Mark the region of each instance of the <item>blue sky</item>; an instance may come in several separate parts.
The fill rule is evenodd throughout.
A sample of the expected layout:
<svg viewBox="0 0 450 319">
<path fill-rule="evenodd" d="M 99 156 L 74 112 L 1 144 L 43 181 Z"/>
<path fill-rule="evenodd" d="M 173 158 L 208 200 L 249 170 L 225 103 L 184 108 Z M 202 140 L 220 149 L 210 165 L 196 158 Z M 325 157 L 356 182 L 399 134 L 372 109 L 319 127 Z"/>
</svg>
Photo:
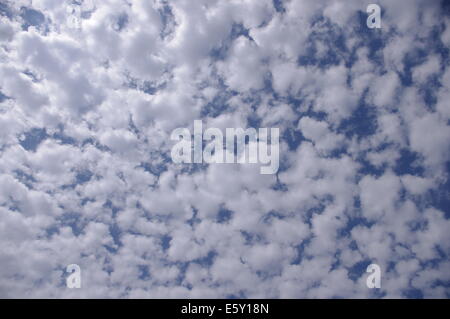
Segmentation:
<svg viewBox="0 0 450 319">
<path fill-rule="evenodd" d="M 449 9 L 445 1 L 375 1 L 382 9 L 382 28 L 368 29 L 366 4 L 359 1 L 182 0 L 178 1 L 82 1 L 22 0 L 0 2 L 0 255 L 0 297 L 15 298 L 353 298 L 448 298 L 450 294 L 450 190 L 448 177 L 450 165 L 450 73 L 449 62 L 450 28 Z M 276 175 L 261 175 L 256 164 L 180 164 L 172 163 L 170 133 L 177 127 L 191 128 L 195 119 L 202 119 L 205 127 L 278 127 L 280 131 L 280 169 Z M 82 271 L 82 289 L 67 289 L 65 267 L 77 263 Z M 365 268 L 372 263 L 381 265 L 381 289 L 367 289 Z"/>
</svg>

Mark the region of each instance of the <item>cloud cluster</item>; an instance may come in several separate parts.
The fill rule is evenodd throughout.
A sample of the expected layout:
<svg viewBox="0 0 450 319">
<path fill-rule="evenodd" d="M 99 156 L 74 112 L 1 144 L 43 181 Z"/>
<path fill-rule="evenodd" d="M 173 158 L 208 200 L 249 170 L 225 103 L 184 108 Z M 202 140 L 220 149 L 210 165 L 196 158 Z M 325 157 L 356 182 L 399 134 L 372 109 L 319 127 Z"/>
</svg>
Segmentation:
<svg viewBox="0 0 450 319">
<path fill-rule="evenodd" d="M 360 1 L 199 0 L 97 1 L 20 0 L 0 2 L 0 297 L 100 298 L 179 298 L 192 297 L 307 298 L 450 297 L 450 202 L 448 174 L 450 167 L 450 8 L 444 1 L 381 1 L 382 29 L 367 29 L 366 9 Z M 280 169 L 277 175 L 261 175 L 256 164 L 176 164 L 170 159 L 172 129 L 192 126 L 195 119 L 202 119 L 205 127 L 280 127 Z M 365 268 L 372 262 L 380 265 L 382 273 L 381 289 L 367 289 Z M 77 263 L 82 271 L 82 289 L 67 289 L 65 267 Z"/>
</svg>

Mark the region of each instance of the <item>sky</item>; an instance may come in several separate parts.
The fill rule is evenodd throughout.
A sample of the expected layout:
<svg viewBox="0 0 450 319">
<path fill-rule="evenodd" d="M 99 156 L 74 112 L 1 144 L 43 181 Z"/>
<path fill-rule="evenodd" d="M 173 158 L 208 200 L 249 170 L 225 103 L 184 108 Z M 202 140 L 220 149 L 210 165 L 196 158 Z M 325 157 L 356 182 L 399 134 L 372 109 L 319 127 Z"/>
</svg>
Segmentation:
<svg viewBox="0 0 450 319">
<path fill-rule="evenodd" d="M 355 1 L 208 0 L 86 1 L 34 0 L 0 1 L 0 298 L 450 298 L 450 2 L 437 0 Z M 177 128 L 191 128 L 199 118 L 207 128 L 280 128 L 280 165 L 277 174 L 261 175 L 258 164 L 182 164 L 171 161 L 171 132 Z M 366 7 L 373 2 L 381 7 L 381 28 L 368 29 Z M 66 287 L 67 266 L 75 263 L 81 268 L 81 289 Z M 366 284 L 368 264 L 381 266 L 381 288 L 369 289 Z"/>
</svg>

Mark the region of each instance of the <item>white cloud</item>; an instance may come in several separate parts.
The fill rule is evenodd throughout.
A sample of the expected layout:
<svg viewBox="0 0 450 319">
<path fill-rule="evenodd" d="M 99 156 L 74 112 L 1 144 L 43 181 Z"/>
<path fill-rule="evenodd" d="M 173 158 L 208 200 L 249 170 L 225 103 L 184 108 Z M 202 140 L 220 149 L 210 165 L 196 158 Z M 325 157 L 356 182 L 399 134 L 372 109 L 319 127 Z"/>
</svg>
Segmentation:
<svg viewBox="0 0 450 319">
<path fill-rule="evenodd" d="M 449 18 L 440 13 L 437 1 L 382 1 L 382 30 L 360 30 L 358 14 L 366 9 L 358 2 L 283 1 L 284 12 L 277 12 L 272 1 L 135 1 L 83 1 L 82 6 L 69 8 L 62 1 L 5 1 L 14 16 L 0 16 L 0 241 L 0 297 L 85 298 L 187 298 L 222 297 L 287 298 L 375 297 L 365 285 L 365 273 L 356 268 L 367 261 L 379 263 L 383 271 L 381 293 L 388 297 L 406 297 L 405 292 L 415 287 L 426 297 L 447 297 L 450 289 L 436 280 L 448 281 L 449 223 L 446 208 L 434 197 L 445 196 L 449 150 L 449 66 L 437 43 L 449 44 Z M 258 165 L 178 165 L 170 161 L 170 133 L 176 127 L 189 127 L 201 117 L 205 127 L 245 127 L 249 125 L 280 128 L 280 169 L 277 175 L 260 175 Z M 83 289 L 65 289 L 65 266 L 77 262 L 82 268 Z M 27 17 L 19 17 L 22 5 L 41 12 L 45 20 L 26 27 Z M 35 128 L 45 129 L 40 136 L 31 134 Z"/>
</svg>

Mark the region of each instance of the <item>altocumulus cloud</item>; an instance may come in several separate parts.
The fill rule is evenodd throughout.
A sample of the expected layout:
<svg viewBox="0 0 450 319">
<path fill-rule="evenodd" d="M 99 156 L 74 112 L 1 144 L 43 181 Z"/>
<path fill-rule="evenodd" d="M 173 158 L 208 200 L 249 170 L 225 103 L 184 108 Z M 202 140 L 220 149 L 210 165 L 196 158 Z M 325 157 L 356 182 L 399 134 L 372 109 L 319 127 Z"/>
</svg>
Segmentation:
<svg viewBox="0 0 450 319">
<path fill-rule="evenodd" d="M 202 297 L 324 298 L 329 297 L 450 297 L 450 205 L 448 177 L 450 153 L 450 6 L 444 1 L 378 1 L 382 10 L 382 29 L 368 29 L 366 7 L 359 1 L 202 0 L 94 1 L 20 0 L 0 2 L 0 297 L 110 297 L 165 298 Z M 276 175 L 261 175 L 256 164 L 174 164 L 170 157 L 170 134 L 177 127 L 191 128 L 195 119 L 202 119 L 205 127 L 280 127 L 280 169 Z M 66 266 L 75 263 L 82 269 L 82 289 L 66 289 Z M 376 262 L 382 269 L 381 289 L 367 289 L 365 268 Z"/>
</svg>

